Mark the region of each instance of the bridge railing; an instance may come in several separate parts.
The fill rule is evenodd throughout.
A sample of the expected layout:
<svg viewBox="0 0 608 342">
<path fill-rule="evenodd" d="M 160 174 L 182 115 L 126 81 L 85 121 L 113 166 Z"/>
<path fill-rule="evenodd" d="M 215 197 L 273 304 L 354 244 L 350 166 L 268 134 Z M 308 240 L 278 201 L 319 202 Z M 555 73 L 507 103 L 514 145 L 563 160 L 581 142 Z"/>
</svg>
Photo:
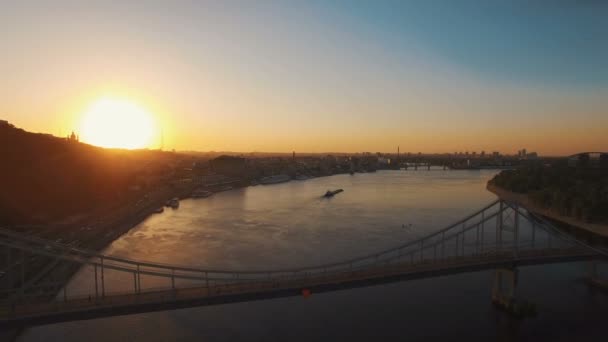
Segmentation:
<svg viewBox="0 0 608 342">
<path fill-rule="evenodd" d="M 107 282 L 104 278 L 108 272 L 118 272 L 133 280 L 130 293 L 141 293 L 151 290 L 142 285 L 142 278 L 166 279 L 170 289 L 196 286 L 208 288 L 233 284 L 264 284 L 288 281 L 296 281 L 320 279 L 369 270 L 376 268 L 398 265 L 416 266 L 430 262 L 448 264 L 470 257 L 477 257 L 481 258 L 499 254 L 503 256 L 506 250 L 516 259 L 519 249 L 548 248 L 562 248 L 570 243 L 558 238 L 551 244 L 551 236 L 540 222 L 536 222 L 521 209 L 501 201 L 495 201 L 474 213 L 438 231 L 423 237 L 380 252 L 339 262 L 299 268 L 258 270 L 228 270 L 201 268 L 131 260 L 102 254 L 0 229 L 0 244 L 11 250 L 26 251 L 65 262 L 90 267 L 94 281 L 94 298 L 104 297 L 114 292 L 107 289 Z M 23 299 L 29 295 L 36 298 L 49 296 L 49 292 L 32 284 L 26 289 L 8 289 L 13 295 L 4 297 L 13 300 L 18 297 Z M 519 216 L 532 221 L 531 231 L 524 235 Z M 542 234 L 546 235 L 542 245 L 540 243 Z M 64 288 L 63 297 L 67 297 Z M 58 300 L 63 296 L 59 293 Z"/>
</svg>

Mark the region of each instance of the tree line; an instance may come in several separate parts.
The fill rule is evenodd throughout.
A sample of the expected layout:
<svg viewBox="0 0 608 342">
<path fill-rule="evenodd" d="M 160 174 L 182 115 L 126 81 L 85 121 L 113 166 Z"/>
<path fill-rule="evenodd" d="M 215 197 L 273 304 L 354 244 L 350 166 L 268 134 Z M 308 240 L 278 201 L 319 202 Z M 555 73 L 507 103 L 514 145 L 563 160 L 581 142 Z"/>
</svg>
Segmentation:
<svg viewBox="0 0 608 342">
<path fill-rule="evenodd" d="M 490 182 L 496 186 L 513 192 L 527 194 L 532 201 L 546 208 L 552 209 L 562 215 L 574 217 L 589 222 L 608 222 L 608 168 L 594 168 L 581 165 L 575 167 L 569 166 L 566 161 L 560 161 L 550 165 L 537 164 L 525 166 L 515 170 L 505 170 L 494 177 Z"/>
</svg>

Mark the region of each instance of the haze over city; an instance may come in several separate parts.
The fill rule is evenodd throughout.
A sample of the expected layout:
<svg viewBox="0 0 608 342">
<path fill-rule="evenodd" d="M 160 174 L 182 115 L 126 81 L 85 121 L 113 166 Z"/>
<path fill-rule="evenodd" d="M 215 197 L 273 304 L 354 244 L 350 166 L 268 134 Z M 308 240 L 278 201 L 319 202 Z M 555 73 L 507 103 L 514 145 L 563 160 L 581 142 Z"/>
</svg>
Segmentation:
<svg viewBox="0 0 608 342">
<path fill-rule="evenodd" d="M 209 151 L 327 152 L 394 151 L 398 145 L 410 152 L 499 151 L 511 154 L 524 147 L 543 155 L 566 155 L 582 151 L 603 151 L 608 147 L 608 114 L 608 44 L 604 44 L 608 27 L 606 4 L 600 1 L 508 2 L 417 2 L 340 2 L 328 1 L 292 2 L 267 1 L 221 2 L 162 1 L 124 2 L 23 1 L 3 4 L 0 19 L 1 56 L 0 117 L 26 130 L 64 136 L 75 130 L 84 142 L 107 147 L 167 149 Z"/>
</svg>

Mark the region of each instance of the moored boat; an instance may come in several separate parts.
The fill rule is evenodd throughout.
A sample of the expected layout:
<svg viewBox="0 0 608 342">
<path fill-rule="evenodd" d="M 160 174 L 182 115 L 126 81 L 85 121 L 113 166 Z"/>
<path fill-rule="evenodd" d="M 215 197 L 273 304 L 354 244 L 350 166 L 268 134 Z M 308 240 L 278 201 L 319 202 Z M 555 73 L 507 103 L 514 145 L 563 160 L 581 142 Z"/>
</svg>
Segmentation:
<svg viewBox="0 0 608 342">
<path fill-rule="evenodd" d="M 178 198 L 173 198 L 167 202 L 167 206 L 172 208 L 175 209 L 179 208 L 180 203 Z"/>
<path fill-rule="evenodd" d="M 282 174 L 278 175 L 276 175 L 265 177 L 259 180 L 259 183 L 264 185 L 281 183 L 290 181 L 291 179 L 288 175 Z"/>
<path fill-rule="evenodd" d="M 192 198 L 205 198 L 210 196 L 214 193 L 206 190 L 198 189 L 199 190 L 195 190 L 192 194 Z"/>
<path fill-rule="evenodd" d="M 326 198 L 332 197 L 337 194 L 344 191 L 343 189 L 338 189 L 333 191 L 329 190 L 322 196 Z"/>
</svg>

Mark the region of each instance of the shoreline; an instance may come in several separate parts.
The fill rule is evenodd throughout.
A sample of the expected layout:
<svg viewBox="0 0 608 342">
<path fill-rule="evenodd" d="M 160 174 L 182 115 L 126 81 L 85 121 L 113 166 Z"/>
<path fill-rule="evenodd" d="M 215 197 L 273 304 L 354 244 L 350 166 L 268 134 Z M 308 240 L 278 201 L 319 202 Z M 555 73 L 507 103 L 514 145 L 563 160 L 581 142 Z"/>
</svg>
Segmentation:
<svg viewBox="0 0 608 342">
<path fill-rule="evenodd" d="M 527 194 L 523 194 L 512 192 L 496 186 L 488 182 L 486 189 L 495 194 L 500 198 L 521 205 L 534 213 L 541 215 L 550 219 L 602 238 L 608 239 L 608 224 L 588 223 L 572 217 L 562 215 L 549 208 L 545 208 L 537 204 L 530 199 Z"/>
<path fill-rule="evenodd" d="M 155 210 L 165 205 L 166 198 L 178 197 L 180 200 L 190 198 L 193 189 L 190 187 L 178 188 L 166 189 L 156 198 L 136 212 L 119 218 L 115 222 L 99 227 L 101 231 L 99 236 L 91 236 L 88 240 L 82 241 L 82 245 L 77 247 L 100 253 L 115 241 L 122 236 L 154 214 Z M 58 266 L 53 265 L 41 279 L 43 282 L 46 277 L 52 276 L 63 280 L 61 287 L 56 288 L 56 293 L 52 298 L 56 297 L 60 293 L 62 288 L 68 285 L 73 276 L 81 269 L 82 265 L 71 265 L 67 266 L 63 265 Z M 5 338 L 9 341 L 16 341 L 27 329 L 14 330 L 9 330 L 1 333 L 0 337 Z M 76 224 L 73 229 L 77 231 Z M 44 264 L 43 268 L 50 264 Z"/>
</svg>

